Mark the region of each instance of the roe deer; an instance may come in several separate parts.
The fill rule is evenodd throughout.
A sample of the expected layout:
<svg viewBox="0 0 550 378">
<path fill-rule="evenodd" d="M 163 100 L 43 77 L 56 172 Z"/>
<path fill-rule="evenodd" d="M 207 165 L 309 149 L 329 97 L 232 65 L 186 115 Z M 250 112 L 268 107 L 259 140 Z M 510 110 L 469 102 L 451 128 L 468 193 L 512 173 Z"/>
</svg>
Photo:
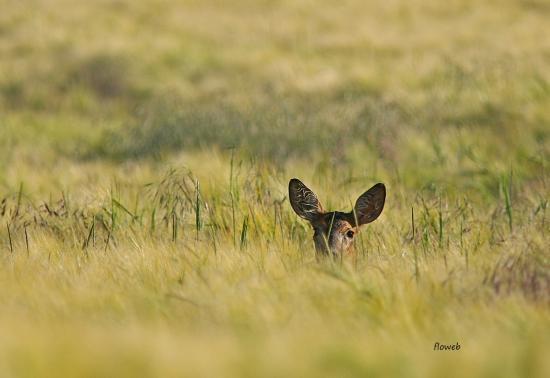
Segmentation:
<svg viewBox="0 0 550 378">
<path fill-rule="evenodd" d="M 347 213 L 336 211 L 326 212 L 315 194 L 298 179 L 294 178 L 289 181 L 289 195 L 291 206 L 298 216 L 310 222 L 314 230 L 313 240 L 317 253 L 339 255 L 349 250 L 353 243 L 353 239 L 359 230 L 359 226 L 372 222 L 381 214 L 385 203 L 386 191 L 384 184 L 378 183 L 364 193 L 358 198 L 352 211 Z"/>
</svg>

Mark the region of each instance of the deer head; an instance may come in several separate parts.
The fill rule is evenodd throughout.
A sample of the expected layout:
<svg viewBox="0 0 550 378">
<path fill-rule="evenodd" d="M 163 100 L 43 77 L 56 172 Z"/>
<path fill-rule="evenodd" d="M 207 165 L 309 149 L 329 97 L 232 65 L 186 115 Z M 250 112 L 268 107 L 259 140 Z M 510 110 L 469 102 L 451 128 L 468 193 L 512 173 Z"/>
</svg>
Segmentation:
<svg viewBox="0 0 550 378">
<path fill-rule="evenodd" d="M 310 222 L 314 230 L 313 239 L 317 253 L 339 255 L 349 250 L 353 243 L 355 237 L 359 231 L 360 226 L 372 222 L 378 218 L 384 207 L 386 192 L 384 184 L 378 183 L 364 193 L 358 198 L 352 211 L 348 212 L 330 211 L 325 211 L 316 195 L 298 179 L 294 178 L 289 181 L 289 197 L 292 208 L 300 217 Z"/>
</svg>

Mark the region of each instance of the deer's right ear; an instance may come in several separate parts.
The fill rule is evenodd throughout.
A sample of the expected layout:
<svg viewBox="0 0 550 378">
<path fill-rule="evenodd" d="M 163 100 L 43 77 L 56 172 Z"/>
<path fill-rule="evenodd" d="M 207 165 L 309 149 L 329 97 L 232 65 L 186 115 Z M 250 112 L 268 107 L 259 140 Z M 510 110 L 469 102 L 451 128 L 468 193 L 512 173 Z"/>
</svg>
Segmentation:
<svg viewBox="0 0 550 378">
<path fill-rule="evenodd" d="M 311 222 L 315 220 L 320 215 L 324 213 L 323 207 L 315 194 L 299 180 L 294 178 L 289 181 L 289 196 L 291 205 L 293 209 L 297 214 L 299 216 Z"/>
<path fill-rule="evenodd" d="M 360 196 L 356 202 L 353 212 L 359 226 L 374 221 L 381 213 L 384 207 L 386 192 L 384 184 L 378 183 Z"/>
</svg>

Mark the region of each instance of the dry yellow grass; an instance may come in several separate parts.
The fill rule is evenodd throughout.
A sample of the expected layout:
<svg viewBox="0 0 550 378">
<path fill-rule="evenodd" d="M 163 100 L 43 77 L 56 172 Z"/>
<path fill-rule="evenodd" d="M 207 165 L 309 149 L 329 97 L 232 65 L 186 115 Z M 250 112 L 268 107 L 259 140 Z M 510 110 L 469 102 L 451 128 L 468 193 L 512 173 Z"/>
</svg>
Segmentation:
<svg viewBox="0 0 550 378">
<path fill-rule="evenodd" d="M 548 376 L 550 369 L 550 283 L 548 199 L 548 171 L 550 110 L 549 8 L 544 1 L 341 1 L 109 1 L 79 2 L 38 0 L 4 3 L 0 15 L 0 321 L 0 375 L 8 377 L 241 376 Z M 329 209 L 348 211 L 356 197 L 377 181 L 388 187 L 387 206 L 379 219 L 363 231 L 354 256 L 340 261 L 318 261 L 314 255 L 310 228 L 291 211 L 286 192 L 289 178 L 300 177 L 316 191 Z M 433 351 L 435 342 L 461 345 L 460 351 Z"/>
</svg>

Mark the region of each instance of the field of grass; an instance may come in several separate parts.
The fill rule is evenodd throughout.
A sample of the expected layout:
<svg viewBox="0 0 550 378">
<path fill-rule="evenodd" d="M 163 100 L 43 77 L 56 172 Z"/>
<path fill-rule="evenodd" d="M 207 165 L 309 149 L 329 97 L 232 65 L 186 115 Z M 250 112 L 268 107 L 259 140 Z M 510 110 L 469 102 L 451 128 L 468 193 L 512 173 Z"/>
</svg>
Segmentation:
<svg viewBox="0 0 550 378">
<path fill-rule="evenodd" d="M 548 377 L 550 373 L 550 172 L 550 4 L 544 0 L 372 0 L 368 1 L 240 0 L 229 1 L 25 0 L 0 3 L 0 377 L 270 377 L 433 376 Z M 378 181 L 386 184 L 388 195 L 382 216 L 362 231 L 352 255 L 334 260 L 315 259 L 310 226 L 291 210 L 286 187 L 291 177 L 299 177 L 318 194 L 327 209 L 348 211 L 357 197 Z M 434 351 L 434 343 L 461 345 L 459 351 Z"/>
</svg>

